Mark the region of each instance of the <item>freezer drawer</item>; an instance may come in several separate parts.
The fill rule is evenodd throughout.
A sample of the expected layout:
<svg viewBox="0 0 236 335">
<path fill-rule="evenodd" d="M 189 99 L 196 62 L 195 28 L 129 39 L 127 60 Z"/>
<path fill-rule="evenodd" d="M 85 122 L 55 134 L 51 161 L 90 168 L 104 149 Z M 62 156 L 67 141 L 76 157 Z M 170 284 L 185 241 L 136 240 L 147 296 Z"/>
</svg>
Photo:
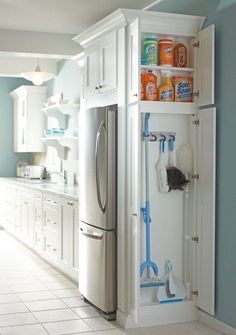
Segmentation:
<svg viewBox="0 0 236 335">
<path fill-rule="evenodd" d="M 80 253 L 79 251 L 80 258 L 79 265 L 80 263 L 79 276 L 79 289 L 82 295 L 93 304 L 106 313 L 114 312 L 116 309 L 116 233 L 113 231 L 106 231 L 92 227 L 81 222 L 80 223 Z"/>
</svg>

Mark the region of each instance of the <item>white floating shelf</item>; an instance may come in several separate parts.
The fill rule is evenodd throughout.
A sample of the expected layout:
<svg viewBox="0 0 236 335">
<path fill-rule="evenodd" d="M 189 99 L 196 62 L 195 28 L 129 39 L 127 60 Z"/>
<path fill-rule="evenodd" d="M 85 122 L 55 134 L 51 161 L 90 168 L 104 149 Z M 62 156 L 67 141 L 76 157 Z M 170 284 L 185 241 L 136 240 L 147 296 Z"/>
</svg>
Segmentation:
<svg viewBox="0 0 236 335">
<path fill-rule="evenodd" d="M 141 65 L 141 69 L 145 69 L 165 71 L 178 72 L 192 72 L 195 70 L 192 68 L 184 68 L 168 66 L 164 66 L 150 65 Z"/>
<path fill-rule="evenodd" d="M 62 136 L 60 137 L 45 137 L 41 139 L 46 143 L 46 145 L 55 147 L 57 149 L 58 155 L 60 159 L 65 159 L 67 154 L 67 150 L 71 150 L 74 159 L 78 159 L 78 137 L 68 137 Z"/>
<path fill-rule="evenodd" d="M 141 101 L 139 102 L 141 113 L 148 113 L 165 114 L 186 115 L 194 115 L 196 112 L 196 105 L 195 103 L 183 102 L 170 102 L 150 101 Z"/>
<path fill-rule="evenodd" d="M 56 116 L 56 114 L 58 111 L 62 113 L 63 114 L 68 115 L 74 117 L 77 113 L 78 115 L 79 108 L 79 104 L 63 103 L 55 103 L 55 104 L 45 107 L 42 110 L 50 116 Z"/>
</svg>

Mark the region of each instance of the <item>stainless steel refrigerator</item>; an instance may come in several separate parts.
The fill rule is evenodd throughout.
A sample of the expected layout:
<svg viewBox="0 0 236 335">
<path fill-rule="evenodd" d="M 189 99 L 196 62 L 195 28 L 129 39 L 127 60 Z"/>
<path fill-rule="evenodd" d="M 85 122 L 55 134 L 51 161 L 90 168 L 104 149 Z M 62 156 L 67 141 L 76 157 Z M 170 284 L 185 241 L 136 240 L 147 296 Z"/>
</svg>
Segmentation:
<svg viewBox="0 0 236 335">
<path fill-rule="evenodd" d="M 103 315 L 109 317 L 113 318 L 116 307 L 116 270 L 117 264 L 116 257 L 116 246 L 117 176 L 116 168 L 117 146 L 117 105 L 107 107 L 87 109 L 81 112 L 80 119 L 80 149 L 79 153 L 80 169 L 80 177 L 79 181 L 80 193 L 80 221 L 79 260 L 79 289 L 82 295 L 89 301 L 103 311 Z"/>
</svg>

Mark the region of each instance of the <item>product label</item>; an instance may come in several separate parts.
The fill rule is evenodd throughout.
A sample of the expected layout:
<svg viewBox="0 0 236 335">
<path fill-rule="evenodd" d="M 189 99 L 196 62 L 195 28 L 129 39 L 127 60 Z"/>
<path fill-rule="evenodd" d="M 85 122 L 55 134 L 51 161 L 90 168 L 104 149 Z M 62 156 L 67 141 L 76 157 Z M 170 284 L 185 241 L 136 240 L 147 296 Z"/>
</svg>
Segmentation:
<svg viewBox="0 0 236 335">
<path fill-rule="evenodd" d="M 148 64 L 157 64 L 157 46 L 154 44 L 150 44 L 145 46 L 145 60 L 146 60 Z"/>
<path fill-rule="evenodd" d="M 166 47 L 165 49 L 165 53 L 170 54 L 168 53 L 172 53 L 173 49 L 172 51 L 172 47 Z"/>
<path fill-rule="evenodd" d="M 149 81 L 146 85 L 146 99 L 149 100 L 156 100 L 156 93 L 157 93 L 156 89 L 156 85 L 154 83 L 150 82 Z"/>
<path fill-rule="evenodd" d="M 173 93 L 173 91 L 171 90 L 167 90 L 160 93 L 160 101 L 172 101 Z"/>
<path fill-rule="evenodd" d="M 175 101 L 180 102 L 191 102 L 192 100 L 192 78 L 178 78 L 177 80 L 176 78 L 175 89 Z"/>
</svg>

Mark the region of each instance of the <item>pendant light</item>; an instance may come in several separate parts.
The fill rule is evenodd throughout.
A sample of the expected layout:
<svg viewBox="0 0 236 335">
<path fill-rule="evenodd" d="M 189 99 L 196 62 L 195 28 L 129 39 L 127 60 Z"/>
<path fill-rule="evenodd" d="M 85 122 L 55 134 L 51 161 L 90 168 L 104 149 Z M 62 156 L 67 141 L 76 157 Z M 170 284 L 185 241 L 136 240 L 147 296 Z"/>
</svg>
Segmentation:
<svg viewBox="0 0 236 335">
<path fill-rule="evenodd" d="M 46 72 L 42 72 L 39 66 L 39 57 L 37 60 L 37 64 L 36 68 L 34 72 L 28 72 L 22 73 L 23 78 L 28 79 L 26 80 L 32 81 L 33 84 L 37 86 L 39 86 L 43 84 L 44 82 L 49 80 L 55 78 L 56 75 L 54 73 Z"/>
</svg>

